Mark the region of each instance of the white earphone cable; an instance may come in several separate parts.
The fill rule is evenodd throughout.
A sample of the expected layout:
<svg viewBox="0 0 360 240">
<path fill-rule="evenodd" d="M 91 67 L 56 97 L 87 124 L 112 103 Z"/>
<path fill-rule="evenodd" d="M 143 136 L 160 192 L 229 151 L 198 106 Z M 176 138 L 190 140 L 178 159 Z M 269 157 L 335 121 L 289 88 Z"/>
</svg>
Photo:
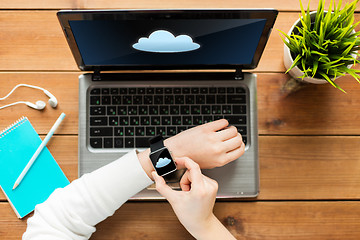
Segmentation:
<svg viewBox="0 0 360 240">
<path fill-rule="evenodd" d="M 40 87 L 35 86 L 26 84 L 19 84 L 15 86 L 5 97 L 1 98 L 0 99 L 1 100 L 3 100 L 10 96 L 17 88 L 22 86 L 27 87 L 28 87 L 41 90 L 44 91 L 44 89 Z M 8 106 L 7 104 L 6 106 Z M 0 109 L 2 109 L 1 107 Z"/>
<path fill-rule="evenodd" d="M 6 105 L 0 107 L 0 109 L 1 109 L 15 105 L 20 104 L 24 104 L 28 103 L 24 101 L 19 101 L 17 102 L 16 102 Z"/>
</svg>

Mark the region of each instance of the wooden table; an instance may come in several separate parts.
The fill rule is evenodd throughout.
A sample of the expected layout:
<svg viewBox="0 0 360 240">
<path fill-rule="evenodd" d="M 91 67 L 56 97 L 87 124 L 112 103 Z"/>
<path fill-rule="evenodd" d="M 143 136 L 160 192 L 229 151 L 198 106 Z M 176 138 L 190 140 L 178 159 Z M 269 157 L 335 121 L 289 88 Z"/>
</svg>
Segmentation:
<svg viewBox="0 0 360 240">
<path fill-rule="evenodd" d="M 283 57 L 283 45 L 277 31 L 273 31 L 259 65 L 254 71 L 258 76 L 258 92 L 260 163 L 260 194 L 258 198 L 246 201 L 217 201 L 214 212 L 227 228 L 239 239 L 360 239 L 360 84 L 350 77 L 345 77 L 337 82 L 348 94 L 343 94 L 328 84 L 322 85 L 310 85 L 296 92 L 290 94 L 282 90 L 290 76 L 284 74 Z M 28 116 L 37 131 L 43 137 L 61 112 L 65 112 L 67 117 L 48 146 L 50 150 L 70 180 L 77 179 L 78 103 L 78 70 L 61 30 L 55 14 L 58 9 L 109 8 L 277 8 L 280 12 L 274 28 L 287 31 L 299 15 L 299 4 L 297 0 L 256 0 L 252 1 L 218 0 L 177 1 L 161 0 L 151 1 L 69 0 L 33 1 L 17 0 L 1 0 L 0 5 L 0 97 L 4 96 L 15 84 L 22 83 L 38 85 L 47 89 L 59 99 L 58 109 L 53 109 L 48 105 L 44 111 L 33 110 L 23 105 L 19 105 L 0 111 L 0 130 L 23 115 Z M 129 202 L 117 211 L 115 215 L 98 225 L 98 230 L 91 239 L 192 239 L 181 225 L 167 202 Z M 19 239 L 25 230 L 27 218 L 19 220 L 12 210 L 4 195 L 0 192 L 0 239 Z M 22 100 L 35 101 L 40 99 L 46 101 L 48 97 L 36 90 L 23 88 L 17 90 L 12 96 L 1 104 Z M 360 5 L 357 6 L 356 20 L 360 21 Z M 311 9 L 316 9 L 317 1 L 312 0 Z"/>
</svg>

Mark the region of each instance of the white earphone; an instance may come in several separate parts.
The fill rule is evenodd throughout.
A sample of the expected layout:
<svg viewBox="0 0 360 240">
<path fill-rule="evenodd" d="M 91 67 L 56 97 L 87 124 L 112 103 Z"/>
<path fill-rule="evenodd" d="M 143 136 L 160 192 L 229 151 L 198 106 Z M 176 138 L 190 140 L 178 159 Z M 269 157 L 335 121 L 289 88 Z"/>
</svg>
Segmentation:
<svg viewBox="0 0 360 240">
<path fill-rule="evenodd" d="M 56 97 L 53 95 L 47 90 L 40 87 L 26 84 L 17 84 L 5 97 L 1 98 L 0 99 L 0 100 L 4 100 L 14 92 L 16 88 L 23 86 L 41 90 L 49 97 L 49 100 L 48 101 L 51 107 L 52 106 L 54 108 L 56 107 L 58 103 Z M 1 109 L 12 106 L 18 104 L 25 104 L 30 107 L 39 110 L 41 110 L 45 108 L 46 104 L 44 101 L 38 100 L 35 104 L 27 101 L 20 101 L 13 103 L 0 107 L 0 109 Z"/>
</svg>

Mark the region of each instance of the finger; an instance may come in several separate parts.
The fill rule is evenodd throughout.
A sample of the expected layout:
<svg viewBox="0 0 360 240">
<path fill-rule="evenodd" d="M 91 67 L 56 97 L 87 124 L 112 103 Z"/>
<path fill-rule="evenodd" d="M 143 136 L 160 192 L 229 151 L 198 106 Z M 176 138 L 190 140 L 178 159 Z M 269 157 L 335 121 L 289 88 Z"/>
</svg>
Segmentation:
<svg viewBox="0 0 360 240">
<path fill-rule="evenodd" d="M 245 151 L 245 145 L 243 142 L 242 145 L 240 147 L 226 153 L 226 158 L 225 156 L 227 163 L 228 163 L 235 160 L 243 155 Z"/>
<path fill-rule="evenodd" d="M 228 126 L 229 124 L 229 122 L 225 119 L 220 119 L 218 120 L 204 124 L 205 125 L 201 125 L 207 128 L 211 131 L 217 131 L 222 129 Z"/>
<path fill-rule="evenodd" d="M 191 182 L 189 176 L 189 171 L 186 171 L 184 175 L 182 177 L 180 181 L 180 186 L 182 190 L 183 191 L 190 191 L 191 187 Z"/>
<path fill-rule="evenodd" d="M 201 171 L 199 165 L 189 158 L 185 157 L 184 158 L 185 167 L 188 169 L 189 173 L 189 177 L 188 178 L 191 182 L 191 188 L 199 188 L 203 187 L 203 180 Z"/>
<path fill-rule="evenodd" d="M 175 159 L 174 160 L 176 164 L 177 168 L 178 169 L 184 169 L 185 167 L 185 165 L 184 158 L 177 158 Z"/>
<path fill-rule="evenodd" d="M 240 134 L 238 132 L 237 136 L 234 137 L 230 139 L 223 142 L 224 146 L 225 153 L 226 152 L 228 152 L 240 147 L 241 147 L 241 146 L 243 142 L 242 143 L 242 138 Z"/>
<path fill-rule="evenodd" d="M 163 178 L 163 177 L 160 176 L 154 171 L 151 173 L 155 181 L 156 185 L 156 190 L 164 197 L 170 202 L 172 200 L 174 193 L 174 191 L 168 186 Z"/>
<path fill-rule="evenodd" d="M 225 141 L 237 136 L 238 134 L 237 128 L 234 126 L 229 126 L 225 128 L 226 129 L 221 130 L 216 133 L 219 137 L 221 140 Z"/>
</svg>

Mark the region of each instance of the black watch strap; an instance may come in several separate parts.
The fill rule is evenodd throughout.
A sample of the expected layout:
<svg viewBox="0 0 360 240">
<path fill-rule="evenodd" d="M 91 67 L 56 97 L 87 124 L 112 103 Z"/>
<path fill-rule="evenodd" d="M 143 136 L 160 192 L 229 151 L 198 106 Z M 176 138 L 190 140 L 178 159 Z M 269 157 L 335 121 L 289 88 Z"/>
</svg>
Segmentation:
<svg viewBox="0 0 360 240">
<path fill-rule="evenodd" d="M 151 152 L 153 152 L 160 149 L 165 147 L 164 144 L 164 140 L 162 136 L 160 135 L 156 135 L 158 136 L 155 136 L 149 139 L 150 146 Z"/>
</svg>

